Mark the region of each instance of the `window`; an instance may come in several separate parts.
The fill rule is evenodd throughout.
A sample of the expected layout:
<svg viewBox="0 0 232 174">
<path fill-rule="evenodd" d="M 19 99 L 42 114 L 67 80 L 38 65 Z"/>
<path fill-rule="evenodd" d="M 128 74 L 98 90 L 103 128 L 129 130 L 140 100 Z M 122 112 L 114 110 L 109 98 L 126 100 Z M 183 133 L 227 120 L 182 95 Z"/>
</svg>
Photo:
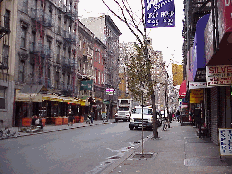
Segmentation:
<svg viewBox="0 0 232 174">
<path fill-rule="evenodd" d="M 10 11 L 8 10 L 6 10 L 4 18 L 4 26 L 5 28 L 10 29 Z"/>
<path fill-rule="evenodd" d="M 61 34 L 61 12 L 59 10 L 58 21 L 58 29 L 57 33 L 60 34 Z"/>
<path fill-rule="evenodd" d="M 23 7 L 22 11 L 27 14 L 28 14 L 28 0 L 24 0 L 23 3 Z"/>
<path fill-rule="evenodd" d="M 21 39 L 21 48 L 26 48 L 26 34 L 27 28 L 24 26 L 22 26 Z"/>
<path fill-rule="evenodd" d="M 59 87 L 59 72 L 57 70 L 55 73 L 55 88 L 58 89 Z"/>
<path fill-rule="evenodd" d="M 0 86 L 0 109 L 6 109 L 6 89 L 4 87 Z"/>
<path fill-rule="evenodd" d="M 24 61 L 20 61 L 19 64 L 19 80 L 20 82 L 24 82 L 25 80 L 25 62 Z"/>
<path fill-rule="evenodd" d="M 3 66 L 7 68 L 8 66 L 9 51 L 9 46 L 4 44 L 3 47 L 3 52 L 2 61 L 1 59 Z"/>
<path fill-rule="evenodd" d="M 56 62 L 59 63 L 60 63 L 60 45 L 58 45 L 57 48 L 57 58 Z"/>
<path fill-rule="evenodd" d="M 67 78 L 68 76 L 67 83 L 69 89 L 70 81 L 70 74 L 68 74 Z"/>
<path fill-rule="evenodd" d="M 35 47 L 36 37 L 36 33 L 34 32 L 32 32 L 32 40 L 30 49 L 32 49 L 29 51 L 34 52 L 35 51 Z"/>
<path fill-rule="evenodd" d="M 47 76 L 50 81 L 51 76 L 50 67 L 48 67 L 47 72 Z"/>
</svg>

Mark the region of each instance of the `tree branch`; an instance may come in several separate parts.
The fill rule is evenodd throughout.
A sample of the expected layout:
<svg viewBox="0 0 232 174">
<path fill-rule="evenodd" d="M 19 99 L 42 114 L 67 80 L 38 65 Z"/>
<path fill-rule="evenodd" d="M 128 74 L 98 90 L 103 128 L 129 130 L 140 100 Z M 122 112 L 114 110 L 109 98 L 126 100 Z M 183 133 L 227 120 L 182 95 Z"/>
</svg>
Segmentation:
<svg viewBox="0 0 232 174">
<path fill-rule="evenodd" d="M 120 20 L 126 24 L 129 29 L 136 38 L 141 45 L 142 47 L 143 43 L 138 35 L 137 35 L 128 22 L 126 17 L 124 13 L 124 11 L 120 4 L 119 4 L 117 0 L 114 0 L 114 1 L 118 6 L 120 9 L 122 13 L 123 18 L 116 14 L 105 2 L 105 0 L 102 0 L 102 1 L 112 14 L 113 14 Z M 143 34 L 142 37 L 144 37 Z"/>
</svg>

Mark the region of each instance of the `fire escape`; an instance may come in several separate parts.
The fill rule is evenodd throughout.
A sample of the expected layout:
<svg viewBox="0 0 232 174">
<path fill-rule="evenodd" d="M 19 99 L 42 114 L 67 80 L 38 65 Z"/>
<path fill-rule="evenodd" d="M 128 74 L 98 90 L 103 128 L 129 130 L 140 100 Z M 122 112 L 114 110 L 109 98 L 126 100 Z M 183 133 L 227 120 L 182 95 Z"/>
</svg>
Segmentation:
<svg viewBox="0 0 232 174">
<path fill-rule="evenodd" d="M 35 8 L 31 8 L 31 11 L 30 16 L 32 21 L 33 31 L 32 36 L 34 33 L 34 38 L 30 44 L 30 62 L 34 67 L 34 74 L 31 74 L 31 79 L 32 79 L 31 83 L 33 83 L 46 86 L 47 87 L 51 87 L 51 84 L 50 79 L 48 76 L 48 71 L 50 64 L 51 61 L 49 61 L 52 56 L 51 45 L 45 45 L 44 43 L 45 35 L 44 37 L 45 29 L 47 29 L 53 27 L 52 18 L 52 8 L 50 5 L 48 8 L 49 13 L 45 13 L 45 8 L 46 8 L 44 0 L 39 0 L 36 5 Z M 41 4 L 38 3 L 40 2 Z"/>
<path fill-rule="evenodd" d="M 214 3 L 213 4 L 214 0 L 184 0 L 184 8 L 185 18 L 183 21 L 183 26 L 182 35 L 184 39 L 184 42 L 182 48 L 182 53 L 184 62 L 183 63 L 183 67 L 184 71 L 183 73 L 183 77 L 186 77 L 187 73 L 186 74 L 187 58 L 188 51 L 190 51 L 190 47 L 192 47 L 193 46 L 196 28 L 197 23 L 200 18 L 207 14 L 210 14 L 212 8 Z"/>
<path fill-rule="evenodd" d="M 67 78 L 68 76 L 67 82 L 68 80 L 67 86 L 63 81 L 61 84 L 62 91 L 64 95 L 70 96 L 74 97 L 77 92 L 76 85 L 76 70 L 77 62 L 76 58 L 77 54 L 76 50 L 78 46 L 77 37 L 78 17 L 77 10 L 78 4 L 78 0 L 76 0 L 72 2 L 70 0 L 69 4 L 62 4 L 60 8 L 59 20 L 61 20 L 61 13 L 63 14 L 64 20 L 64 28 L 62 28 L 58 23 L 58 32 L 61 36 L 63 40 L 63 46 L 64 48 L 68 47 L 68 54 L 66 55 L 61 56 L 61 60 L 60 62 L 62 69 L 62 73 L 68 75 Z"/>
<path fill-rule="evenodd" d="M 6 10 L 5 16 L 4 14 L 3 18 L 3 22 L 1 17 L 0 22 L 0 39 L 3 39 L 4 43 L 2 50 L 2 52 L 0 60 L 0 71 L 1 69 L 0 76 L 0 80 L 2 80 L 6 82 L 9 81 L 9 75 L 8 71 L 9 67 L 8 61 L 9 57 L 9 45 L 6 44 L 9 44 L 9 35 L 11 31 L 10 30 L 10 19 L 9 12 L 8 14 Z M 2 2 L 1 0 L 0 4 Z"/>
</svg>

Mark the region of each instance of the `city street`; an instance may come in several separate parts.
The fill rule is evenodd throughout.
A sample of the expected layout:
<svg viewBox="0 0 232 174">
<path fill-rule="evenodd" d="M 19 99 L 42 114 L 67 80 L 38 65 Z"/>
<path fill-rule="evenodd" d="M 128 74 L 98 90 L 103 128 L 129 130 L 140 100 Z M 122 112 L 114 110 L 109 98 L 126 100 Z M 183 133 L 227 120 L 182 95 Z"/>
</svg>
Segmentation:
<svg viewBox="0 0 232 174">
<path fill-rule="evenodd" d="M 0 173 L 21 173 L 70 173 L 98 173 L 114 161 L 123 156 L 125 152 L 139 140 L 141 140 L 141 130 L 136 130 L 130 131 L 128 127 L 129 122 L 121 122 L 117 123 L 113 123 L 87 127 L 76 129 L 72 129 L 44 134 L 42 134 L 14 139 L 8 139 L 0 141 Z M 153 132 L 150 131 L 144 131 L 144 138 Z"/>
</svg>

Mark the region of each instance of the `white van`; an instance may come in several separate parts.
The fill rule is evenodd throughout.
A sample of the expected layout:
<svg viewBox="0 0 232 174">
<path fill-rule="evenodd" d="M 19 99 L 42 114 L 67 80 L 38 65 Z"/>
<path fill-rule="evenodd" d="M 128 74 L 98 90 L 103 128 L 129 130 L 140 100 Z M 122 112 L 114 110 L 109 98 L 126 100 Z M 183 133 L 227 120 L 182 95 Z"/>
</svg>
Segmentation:
<svg viewBox="0 0 232 174">
<path fill-rule="evenodd" d="M 134 106 L 136 107 L 132 110 L 132 114 L 131 114 L 129 126 L 130 130 L 133 130 L 135 127 L 135 129 L 142 128 L 142 106 Z M 152 124 L 153 120 L 153 109 L 150 107 L 143 107 L 143 127 L 147 129 L 151 129 L 153 128 Z"/>
</svg>

